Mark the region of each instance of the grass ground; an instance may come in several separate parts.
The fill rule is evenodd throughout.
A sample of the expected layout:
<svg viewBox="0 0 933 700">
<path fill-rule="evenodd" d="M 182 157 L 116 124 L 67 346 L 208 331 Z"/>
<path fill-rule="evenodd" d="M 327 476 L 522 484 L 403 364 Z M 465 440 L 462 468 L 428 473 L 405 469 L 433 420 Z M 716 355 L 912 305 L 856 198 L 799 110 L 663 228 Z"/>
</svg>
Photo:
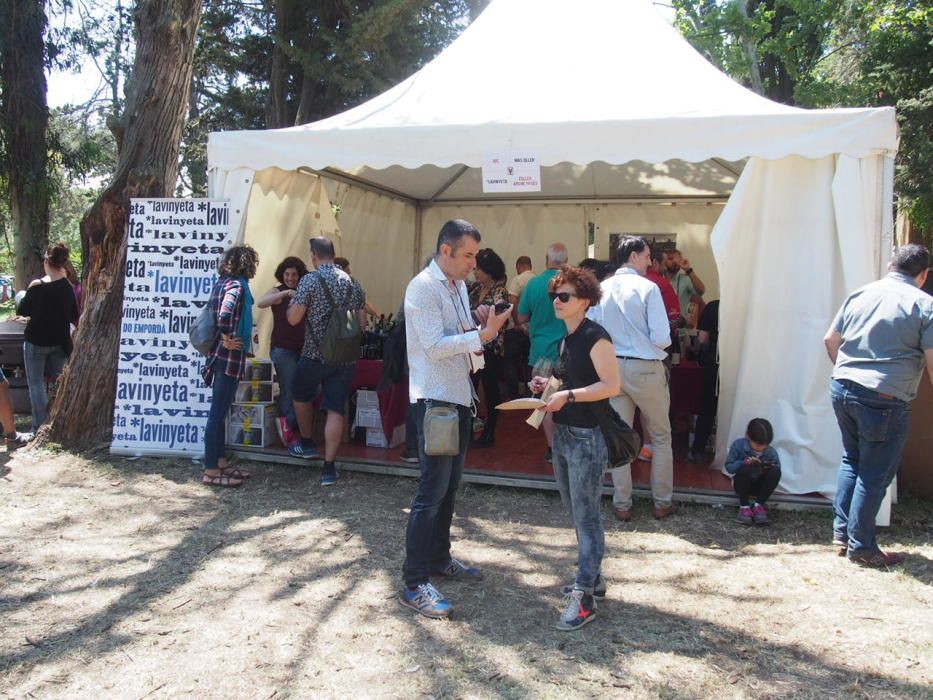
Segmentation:
<svg viewBox="0 0 933 700">
<path fill-rule="evenodd" d="M 646 503 L 636 503 L 636 519 L 626 526 L 607 518 L 607 597 L 594 623 L 573 634 L 554 630 L 560 606 L 559 586 L 573 578 L 576 547 L 559 500 L 551 493 L 469 485 L 459 496 L 454 532 L 455 554 L 487 571 L 484 583 L 440 586 L 456 607 L 452 620 L 434 621 L 416 615 L 396 603 L 407 511 L 415 486 L 414 480 L 347 473 L 336 487 L 320 489 L 317 469 L 249 464 L 255 477 L 239 490 L 212 490 L 199 484 L 194 464 L 184 461 L 117 459 L 26 449 L 0 458 L 0 694 L 16 698 L 175 698 L 385 697 L 634 698 L 930 698 L 933 679 L 933 504 L 907 501 L 896 508 L 894 526 L 882 534 L 884 546 L 910 554 L 905 567 L 891 571 L 862 570 L 831 552 L 829 514 L 777 511 L 771 528 L 746 528 L 732 522 L 733 509 L 685 505 L 669 520 L 655 522 Z"/>
</svg>

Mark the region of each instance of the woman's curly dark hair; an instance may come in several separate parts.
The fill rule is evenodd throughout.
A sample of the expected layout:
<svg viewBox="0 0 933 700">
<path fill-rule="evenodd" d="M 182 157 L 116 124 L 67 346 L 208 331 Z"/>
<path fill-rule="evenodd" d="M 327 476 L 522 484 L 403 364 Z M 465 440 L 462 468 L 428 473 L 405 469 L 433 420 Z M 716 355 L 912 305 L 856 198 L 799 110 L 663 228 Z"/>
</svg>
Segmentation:
<svg viewBox="0 0 933 700">
<path fill-rule="evenodd" d="M 505 264 L 499 255 L 492 248 L 484 248 L 477 252 L 476 260 L 476 264 L 479 269 L 488 275 L 496 282 L 503 282 L 507 279 Z"/>
<path fill-rule="evenodd" d="M 305 264 L 300 258 L 293 256 L 289 256 L 280 262 L 275 271 L 274 275 L 275 279 L 281 284 L 284 284 L 284 274 L 287 269 L 294 268 L 298 272 L 299 278 L 303 277 L 308 272 Z"/>
<path fill-rule="evenodd" d="M 255 276 L 259 260 L 257 252 L 250 245 L 236 245 L 225 251 L 218 265 L 218 273 L 222 276 L 251 278 Z"/>
<path fill-rule="evenodd" d="M 582 268 L 564 265 L 549 283 L 549 291 L 556 291 L 561 285 L 570 284 L 574 289 L 575 295 L 579 298 L 586 299 L 591 307 L 599 303 L 602 293 L 599 282 L 592 271 Z"/>
<path fill-rule="evenodd" d="M 69 260 L 70 251 L 67 245 L 60 241 L 47 247 L 44 258 L 50 267 L 57 269 L 62 269 Z"/>
</svg>

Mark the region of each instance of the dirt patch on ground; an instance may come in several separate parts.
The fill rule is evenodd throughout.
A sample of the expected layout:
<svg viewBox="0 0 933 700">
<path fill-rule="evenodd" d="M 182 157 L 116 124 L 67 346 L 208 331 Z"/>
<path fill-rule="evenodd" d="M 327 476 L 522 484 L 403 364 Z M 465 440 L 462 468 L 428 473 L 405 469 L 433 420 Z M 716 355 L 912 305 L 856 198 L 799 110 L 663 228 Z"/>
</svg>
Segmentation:
<svg viewBox="0 0 933 700">
<path fill-rule="evenodd" d="M 406 512 L 415 488 L 414 480 L 346 473 L 337 486 L 323 491 L 317 484 L 318 469 L 248 464 L 255 477 L 240 490 L 212 490 L 199 484 L 197 468 L 188 461 L 95 459 L 39 450 L 0 457 L 0 667 L 0 694 L 11 697 L 230 698 L 317 697 L 705 697 L 929 697 L 933 677 L 932 506 L 911 501 L 897 507 L 895 527 L 883 534 L 884 545 L 911 555 L 904 569 L 888 572 L 862 570 L 831 553 L 829 514 L 776 512 L 770 529 L 750 529 L 733 523 L 734 510 L 688 505 L 667 521 L 653 522 L 644 501 L 636 504 L 636 521 L 625 526 L 607 518 L 607 598 L 594 623 L 575 633 L 556 632 L 560 585 L 573 579 L 575 542 L 556 494 L 470 485 L 460 495 L 455 523 L 455 554 L 487 570 L 484 583 L 440 586 L 457 607 L 451 621 L 431 621 L 397 605 Z"/>
</svg>

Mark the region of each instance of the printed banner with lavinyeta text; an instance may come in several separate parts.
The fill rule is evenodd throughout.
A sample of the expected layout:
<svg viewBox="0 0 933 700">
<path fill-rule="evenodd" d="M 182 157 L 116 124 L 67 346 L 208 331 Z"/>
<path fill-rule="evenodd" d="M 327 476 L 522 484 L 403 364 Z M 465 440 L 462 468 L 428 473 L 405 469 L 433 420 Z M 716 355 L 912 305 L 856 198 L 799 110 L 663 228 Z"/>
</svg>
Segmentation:
<svg viewBox="0 0 933 700">
<path fill-rule="evenodd" d="M 197 456 L 203 453 L 203 437 L 210 404 L 210 389 L 204 386 L 200 374 L 205 358 L 189 346 L 189 328 L 207 301 L 216 278 L 217 261 L 230 243 L 228 203 L 203 199 L 132 199 L 129 224 L 123 309 L 111 450 L 114 454 L 168 456 L 181 454 Z"/>
</svg>

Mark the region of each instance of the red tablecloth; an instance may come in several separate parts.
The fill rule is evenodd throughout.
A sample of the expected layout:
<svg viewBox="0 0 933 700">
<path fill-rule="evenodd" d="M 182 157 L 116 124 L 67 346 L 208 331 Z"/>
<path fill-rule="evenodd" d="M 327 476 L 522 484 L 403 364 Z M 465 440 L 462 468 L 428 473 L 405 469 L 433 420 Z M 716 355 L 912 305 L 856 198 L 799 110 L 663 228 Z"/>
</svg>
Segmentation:
<svg viewBox="0 0 933 700">
<path fill-rule="evenodd" d="M 696 362 L 683 362 L 678 365 L 673 365 L 670 370 L 671 382 L 670 392 L 671 396 L 671 412 L 699 414 L 702 401 L 703 368 Z"/>
</svg>

